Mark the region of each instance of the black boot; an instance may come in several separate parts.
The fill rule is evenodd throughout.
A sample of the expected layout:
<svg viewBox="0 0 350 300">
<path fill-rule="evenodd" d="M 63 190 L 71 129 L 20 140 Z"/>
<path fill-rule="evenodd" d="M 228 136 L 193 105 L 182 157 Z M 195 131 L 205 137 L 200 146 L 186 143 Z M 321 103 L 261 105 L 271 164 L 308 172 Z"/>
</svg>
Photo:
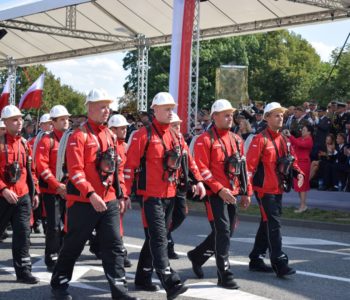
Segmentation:
<svg viewBox="0 0 350 300">
<path fill-rule="evenodd" d="M 51 299 L 58 300 L 71 300 L 73 299 L 71 295 L 66 291 L 68 290 L 62 289 L 52 289 L 51 292 Z"/>
<path fill-rule="evenodd" d="M 171 259 L 179 259 L 179 257 L 177 253 L 175 252 L 174 248 L 174 244 L 172 243 L 168 243 L 168 258 Z"/>
<path fill-rule="evenodd" d="M 29 284 L 35 284 L 39 283 L 40 279 L 32 275 L 32 274 L 28 269 L 21 274 L 17 276 L 17 282 Z"/>
<path fill-rule="evenodd" d="M 239 287 L 237 283 L 235 281 L 233 275 L 230 271 L 226 270 L 228 271 L 221 273 L 218 272 L 218 281 L 217 285 L 224 288 L 229 289 L 238 289 Z"/>
<path fill-rule="evenodd" d="M 249 270 L 252 271 L 259 272 L 272 273 L 273 271 L 272 267 L 267 266 L 264 261 L 263 259 L 259 258 L 257 259 L 251 259 L 249 263 Z"/>
<path fill-rule="evenodd" d="M 276 260 L 277 261 L 271 262 L 271 264 L 273 269 L 276 274 L 276 276 L 282 278 L 285 276 L 287 276 L 292 275 L 296 273 L 295 269 L 289 267 L 288 263 L 288 259 L 287 255 L 283 254 L 283 255 Z"/>
<path fill-rule="evenodd" d="M 201 265 L 196 263 L 193 258 L 192 252 L 190 250 L 187 254 L 188 259 L 191 261 L 192 265 L 192 269 L 196 276 L 200 279 L 202 279 L 204 277 L 204 273 L 203 272 L 202 267 Z"/>
<path fill-rule="evenodd" d="M 125 268 L 129 268 L 133 265 L 132 264 L 129 258 L 128 257 L 128 253 L 126 249 L 124 249 L 124 266 Z"/>
</svg>

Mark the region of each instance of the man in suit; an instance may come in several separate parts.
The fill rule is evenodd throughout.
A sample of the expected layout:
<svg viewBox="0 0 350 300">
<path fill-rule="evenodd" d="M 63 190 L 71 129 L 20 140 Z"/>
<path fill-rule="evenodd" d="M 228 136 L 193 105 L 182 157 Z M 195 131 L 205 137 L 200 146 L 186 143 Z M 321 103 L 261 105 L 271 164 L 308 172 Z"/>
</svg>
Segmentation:
<svg viewBox="0 0 350 300">
<path fill-rule="evenodd" d="M 293 119 L 290 127 L 290 131 L 293 136 L 297 138 L 300 137 L 301 137 L 301 131 L 304 126 L 309 125 L 313 122 L 312 121 L 309 117 L 305 111 L 305 109 L 303 106 L 299 106 L 295 108 L 294 115 L 295 118 Z"/>
</svg>

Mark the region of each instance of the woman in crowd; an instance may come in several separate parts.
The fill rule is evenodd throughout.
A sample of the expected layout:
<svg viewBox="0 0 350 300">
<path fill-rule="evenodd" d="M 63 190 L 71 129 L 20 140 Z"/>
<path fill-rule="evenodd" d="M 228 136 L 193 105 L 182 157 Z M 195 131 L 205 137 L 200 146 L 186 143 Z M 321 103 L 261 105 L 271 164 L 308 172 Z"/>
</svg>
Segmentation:
<svg viewBox="0 0 350 300">
<path fill-rule="evenodd" d="M 306 125 L 302 128 L 301 137 L 297 138 L 291 135 L 290 135 L 289 131 L 286 131 L 286 134 L 289 138 L 291 143 L 294 148 L 296 157 L 298 161 L 298 165 L 305 175 L 304 182 L 302 186 L 298 187 L 296 178 L 293 185 L 295 191 L 298 192 L 300 200 L 300 207 L 294 211 L 297 213 L 301 213 L 306 211 L 307 209 L 306 201 L 307 193 L 310 189 L 309 181 L 310 167 L 311 166 L 310 155 L 313 145 L 313 141 L 312 137 L 313 131 L 313 125 Z"/>
<path fill-rule="evenodd" d="M 246 119 L 241 118 L 239 122 L 239 129 L 237 133 L 237 134 L 241 136 L 243 140 L 246 140 L 248 136 L 252 133 L 252 128 L 250 122 Z"/>
</svg>

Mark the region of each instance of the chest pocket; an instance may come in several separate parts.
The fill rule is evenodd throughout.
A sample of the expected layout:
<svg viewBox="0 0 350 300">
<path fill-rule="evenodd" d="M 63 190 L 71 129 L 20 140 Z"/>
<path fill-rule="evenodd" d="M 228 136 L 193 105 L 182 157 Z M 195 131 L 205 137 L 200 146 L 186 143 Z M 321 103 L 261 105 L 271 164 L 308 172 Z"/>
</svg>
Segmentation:
<svg viewBox="0 0 350 300">
<path fill-rule="evenodd" d="M 152 136 L 151 140 L 149 144 L 148 153 L 147 151 L 147 156 L 150 160 L 155 159 L 163 158 L 164 154 L 164 148 L 161 140 L 157 137 Z"/>
<path fill-rule="evenodd" d="M 84 147 L 84 157 L 85 163 L 95 163 L 97 151 L 98 151 L 98 145 L 97 145 L 95 140 L 88 135 Z"/>
<path fill-rule="evenodd" d="M 222 149 L 221 144 L 217 141 L 215 141 L 212 146 L 211 157 L 211 161 L 216 163 L 223 164 L 224 164 L 225 156 L 225 155 Z"/>
</svg>

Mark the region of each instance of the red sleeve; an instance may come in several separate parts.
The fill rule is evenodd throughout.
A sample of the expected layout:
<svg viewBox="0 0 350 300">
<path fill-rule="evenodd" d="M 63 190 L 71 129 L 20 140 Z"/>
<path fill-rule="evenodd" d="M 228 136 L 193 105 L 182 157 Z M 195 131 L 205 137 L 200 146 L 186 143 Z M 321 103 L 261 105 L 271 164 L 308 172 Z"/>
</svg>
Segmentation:
<svg viewBox="0 0 350 300">
<path fill-rule="evenodd" d="M 118 143 L 116 144 L 117 148 L 117 154 L 118 152 L 121 159 L 122 159 L 118 169 L 118 177 L 121 189 L 122 189 L 123 194 L 126 198 L 127 194 L 127 192 L 125 184 L 124 172 L 125 160 L 126 158 L 125 153 L 125 149 L 124 145 L 119 145 Z"/>
<path fill-rule="evenodd" d="M 31 169 L 32 177 L 34 185 L 35 190 L 38 195 L 40 192 L 39 184 L 38 183 L 38 179 L 36 175 L 36 168 L 32 159 L 31 165 Z M 28 143 L 28 156 L 32 158 L 32 149 L 30 145 Z"/>
<path fill-rule="evenodd" d="M 249 185 L 252 186 L 253 184 L 253 177 L 261 158 L 263 149 L 264 149 L 265 139 L 261 134 L 257 134 L 259 135 L 254 136 L 248 149 L 246 157 L 247 163 L 247 169 Z"/>
<path fill-rule="evenodd" d="M 40 178 L 49 185 L 49 187 L 55 190 L 57 189 L 57 188 L 60 184 L 56 178 L 54 173 L 53 175 L 52 173 L 49 166 L 50 158 L 50 152 L 51 146 L 50 137 L 47 135 L 42 138 L 39 142 L 37 146 L 36 157 L 35 157 L 37 173 Z"/>
<path fill-rule="evenodd" d="M 202 175 L 201 177 L 198 167 L 195 161 L 190 153 L 188 145 L 184 142 L 184 146 L 183 144 L 184 149 L 187 153 L 188 155 L 188 159 L 189 169 L 193 175 L 196 180 L 199 181 L 203 181 Z"/>
<path fill-rule="evenodd" d="M 84 171 L 84 148 L 86 137 L 85 139 L 84 133 L 80 130 L 76 130 L 69 138 L 67 144 L 66 153 L 68 174 L 71 181 L 74 185 L 80 192 L 83 197 L 86 198 L 88 193 L 94 192 L 94 188 L 92 187 L 91 183 L 86 180 L 86 175 Z"/>
<path fill-rule="evenodd" d="M 144 151 L 147 140 L 147 133 L 145 127 L 135 132 L 130 143 L 127 153 L 127 158 L 126 163 L 124 169 L 124 173 L 125 183 L 127 194 L 125 195 L 130 195 L 134 178 L 135 169 L 139 168 L 140 164 L 141 157 L 144 155 Z"/>
<path fill-rule="evenodd" d="M 210 152 L 211 144 L 210 138 L 204 133 L 198 137 L 195 143 L 194 148 L 194 153 L 195 161 L 198 167 L 200 174 L 203 178 L 206 185 L 208 185 L 212 192 L 216 194 L 223 188 L 223 185 L 214 178 L 209 168 L 210 164 L 211 156 Z"/>
<path fill-rule="evenodd" d="M 240 136 L 236 135 L 236 138 L 239 140 L 240 152 L 243 157 L 245 155 L 244 150 L 244 142 L 242 138 Z M 248 196 L 252 196 L 253 194 L 252 184 L 251 183 L 248 176 L 248 169 L 247 171 L 247 176 L 248 180 L 247 185 L 247 194 Z"/>
<path fill-rule="evenodd" d="M 289 138 L 290 141 L 293 146 L 297 146 L 298 148 L 307 149 L 311 149 L 313 145 L 312 138 L 303 139 L 301 138 L 295 138 L 295 137 L 291 135 Z"/>
</svg>

